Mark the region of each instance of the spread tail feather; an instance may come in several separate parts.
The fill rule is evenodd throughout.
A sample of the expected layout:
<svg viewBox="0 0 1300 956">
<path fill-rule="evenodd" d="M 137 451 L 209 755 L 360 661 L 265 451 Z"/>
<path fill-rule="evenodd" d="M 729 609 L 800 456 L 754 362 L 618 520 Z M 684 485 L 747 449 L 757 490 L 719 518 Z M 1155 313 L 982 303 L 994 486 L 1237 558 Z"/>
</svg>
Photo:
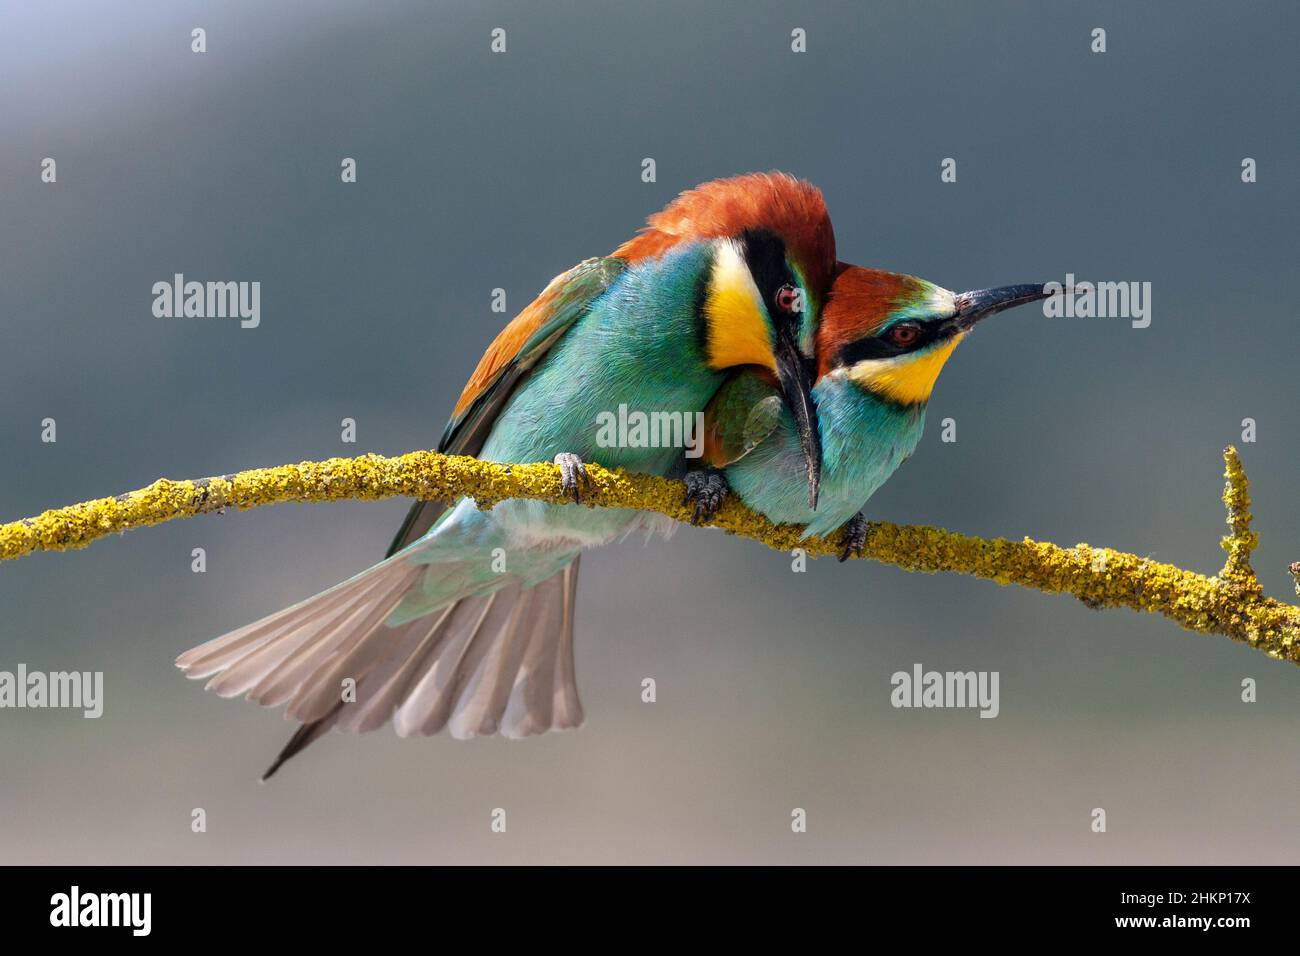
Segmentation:
<svg viewBox="0 0 1300 956">
<path fill-rule="evenodd" d="M 579 726 L 584 718 L 576 687 L 573 645 L 574 602 L 578 565 L 577 556 L 545 580 L 531 586 L 512 574 L 496 577 L 491 591 L 482 585 L 432 613 L 391 626 L 389 618 L 408 591 L 421 586 L 424 576 L 447 574 L 447 564 L 425 565 L 400 554 L 312 598 L 185 652 L 176 661 L 190 678 L 210 677 L 207 688 L 227 698 L 240 695 L 270 707 L 288 702 L 285 716 L 304 721 L 261 779 L 269 779 L 283 763 L 330 730 L 366 733 L 392 720 L 399 735 L 433 735 L 446 728 L 454 738 L 496 734 L 518 737 Z M 348 678 L 355 695 L 343 693 Z"/>
</svg>

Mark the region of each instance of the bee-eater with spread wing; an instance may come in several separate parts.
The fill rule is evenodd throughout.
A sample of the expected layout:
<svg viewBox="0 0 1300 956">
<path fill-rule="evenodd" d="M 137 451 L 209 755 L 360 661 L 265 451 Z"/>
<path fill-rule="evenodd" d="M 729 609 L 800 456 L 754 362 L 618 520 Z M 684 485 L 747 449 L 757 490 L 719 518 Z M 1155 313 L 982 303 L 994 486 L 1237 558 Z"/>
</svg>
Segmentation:
<svg viewBox="0 0 1300 956">
<path fill-rule="evenodd" d="M 707 409 L 704 463 L 722 471 L 725 484 L 712 486 L 708 508 L 716 508 L 728 489 L 774 522 L 807 525 L 807 534 L 824 535 L 843 527 L 843 559 L 862 548 L 867 522 L 860 510 L 869 498 L 915 450 L 923 431 L 927 404 L 938 376 L 953 351 L 982 319 L 1015 306 L 1048 298 L 1044 285 L 1015 285 L 956 294 L 917 277 L 840 264 L 815 332 L 816 377 L 813 393 L 823 463 L 819 504 L 813 511 L 802 492 L 800 442 L 795 424 L 781 404 L 778 391 L 763 377 L 741 369 L 733 373 Z"/>
<path fill-rule="evenodd" d="M 817 316 L 837 269 L 833 233 L 821 194 L 813 186 L 782 174 L 757 174 L 712 182 L 681 195 L 609 257 L 589 260 L 556 278 L 490 345 L 456 405 L 438 450 L 509 464 L 555 459 L 567 488 L 579 495 L 585 460 L 645 473 L 676 474 L 684 467 L 681 447 L 599 447 L 596 418 L 623 405 L 647 413 L 701 413 L 733 369 L 755 368 L 781 398 L 802 463 L 805 508 L 816 504 L 822 459 L 811 394 Z M 667 520 L 631 510 L 574 508 L 513 499 L 482 513 L 466 498 L 445 509 L 434 503 L 416 504 L 384 561 L 332 589 L 180 655 L 178 666 L 222 696 L 243 695 L 264 705 L 288 704 L 287 715 L 303 723 L 264 776 L 330 729 L 366 732 L 392 721 L 400 735 L 436 733 L 446 727 L 456 738 L 495 733 L 513 737 L 578 726 L 582 719 L 573 662 L 574 598 L 579 552 L 639 529 L 663 529 Z M 694 471 L 687 485 L 707 499 L 710 483 Z"/>
</svg>

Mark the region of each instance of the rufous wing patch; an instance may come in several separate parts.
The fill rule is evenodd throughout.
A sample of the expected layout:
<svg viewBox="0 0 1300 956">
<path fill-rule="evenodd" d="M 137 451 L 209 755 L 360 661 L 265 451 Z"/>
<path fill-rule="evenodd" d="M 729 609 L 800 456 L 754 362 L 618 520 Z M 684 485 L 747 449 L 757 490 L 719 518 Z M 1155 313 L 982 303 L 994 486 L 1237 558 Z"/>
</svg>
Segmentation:
<svg viewBox="0 0 1300 956">
<path fill-rule="evenodd" d="M 462 392 L 453 413 L 453 422 L 460 416 L 499 379 L 504 369 L 521 358 L 526 351 L 536 353 L 527 357 L 534 361 L 611 285 L 626 268 L 626 262 L 612 258 L 592 258 L 584 261 L 556 278 L 498 334 L 485 352 Z"/>
<path fill-rule="evenodd" d="M 464 388 L 453 411 L 453 417 L 462 414 L 465 410 L 497 376 L 501 369 L 516 356 L 521 348 L 543 323 L 549 314 L 565 274 L 552 280 L 542 293 L 509 322 L 488 347 Z"/>
</svg>

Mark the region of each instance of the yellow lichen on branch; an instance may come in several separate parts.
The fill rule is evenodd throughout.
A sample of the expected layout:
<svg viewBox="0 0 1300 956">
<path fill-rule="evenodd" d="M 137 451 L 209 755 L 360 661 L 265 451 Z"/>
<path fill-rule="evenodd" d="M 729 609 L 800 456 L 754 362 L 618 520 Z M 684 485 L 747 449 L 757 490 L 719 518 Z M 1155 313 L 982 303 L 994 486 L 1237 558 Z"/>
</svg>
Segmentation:
<svg viewBox="0 0 1300 956">
<path fill-rule="evenodd" d="M 912 571 L 961 573 L 1051 593 L 1069 593 L 1093 608 L 1122 607 L 1158 613 L 1191 630 L 1228 636 L 1278 658 L 1300 663 L 1300 609 L 1264 596 L 1249 560 L 1258 538 L 1251 530 L 1247 480 L 1236 452 L 1231 446 L 1224 452 L 1229 535 L 1222 540 L 1229 559 L 1218 576 L 1210 577 L 1127 553 L 1081 544 L 1071 548 L 1031 540 L 981 539 L 936 528 L 871 523 L 862 556 Z M 0 560 L 13 559 L 39 550 L 54 551 L 85 547 L 98 538 L 136 528 L 229 508 L 248 509 L 277 503 L 406 497 L 449 500 L 470 496 L 484 509 L 508 498 L 526 498 L 558 504 L 573 503 L 561 488 L 559 470 L 554 464 L 500 465 L 472 458 L 419 451 L 392 458 L 371 455 L 258 469 L 200 480 L 160 480 L 138 491 L 48 511 L 36 517 L 0 525 Z M 656 511 L 683 523 L 691 519 L 682 482 L 587 465 L 590 484 L 583 489 L 584 505 Z M 838 538 L 802 537 L 802 527 L 774 524 L 730 496 L 710 524 L 782 551 L 800 548 L 813 557 L 840 553 Z"/>
<path fill-rule="evenodd" d="M 1224 452 L 1225 464 L 1225 484 L 1223 500 L 1227 510 L 1227 523 L 1232 532 L 1221 540 L 1221 547 L 1229 554 L 1219 577 L 1236 581 L 1243 586 L 1262 590 L 1250 565 L 1250 557 L 1258 543 L 1258 536 L 1250 530 L 1251 515 L 1248 482 L 1236 449 L 1230 445 Z"/>
</svg>

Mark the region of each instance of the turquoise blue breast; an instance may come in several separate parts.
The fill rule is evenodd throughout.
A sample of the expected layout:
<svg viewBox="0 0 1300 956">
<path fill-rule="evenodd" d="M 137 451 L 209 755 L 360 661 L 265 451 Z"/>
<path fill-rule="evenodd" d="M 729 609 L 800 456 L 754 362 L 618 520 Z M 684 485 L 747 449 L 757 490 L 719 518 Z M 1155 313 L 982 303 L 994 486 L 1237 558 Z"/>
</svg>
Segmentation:
<svg viewBox="0 0 1300 956">
<path fill-rule="evenodd" d="M 849 382 L 845 376 L 825 377 L 814 389 L 823 447 L 823 469 L 820 499 L 816 512 L 808 508 L 805 464 L 789 410 L 783 412 L 779 428 L 749 454 L 725 470 L 730 486 L 748 505 L 778 523 L 808 524 L 808 534 L 827 535 L 852 518 L 916 447 L 924 430 L 925 405 L 903 406 L 882 400 Z"/>
</svg>

